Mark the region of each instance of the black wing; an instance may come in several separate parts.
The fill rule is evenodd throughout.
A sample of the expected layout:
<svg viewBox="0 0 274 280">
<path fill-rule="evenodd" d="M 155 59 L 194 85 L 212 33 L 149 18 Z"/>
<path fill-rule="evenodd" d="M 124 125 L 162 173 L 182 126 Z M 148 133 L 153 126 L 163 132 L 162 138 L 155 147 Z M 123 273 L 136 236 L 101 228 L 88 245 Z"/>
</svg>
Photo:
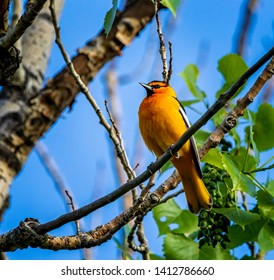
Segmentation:
<svg viewBox="0 0 274 280">
<path fill-rule="evenodd" d="M 200 177 L 201 178 L 202 178 L 202 174 L 200 166 L 200 161 L 196 144 L 195 140 L 193 136 L 191 136 L 190 139 L 191 146 L 194 156 L 194 163 L 196 167 L 198 173 Z M 180 105 L 179 111 L 183 118 L 188 128 L 190 127 L 190 124 L 183 106 L 181 104 L 177 98 L 176 99 Z"/>
</svg>

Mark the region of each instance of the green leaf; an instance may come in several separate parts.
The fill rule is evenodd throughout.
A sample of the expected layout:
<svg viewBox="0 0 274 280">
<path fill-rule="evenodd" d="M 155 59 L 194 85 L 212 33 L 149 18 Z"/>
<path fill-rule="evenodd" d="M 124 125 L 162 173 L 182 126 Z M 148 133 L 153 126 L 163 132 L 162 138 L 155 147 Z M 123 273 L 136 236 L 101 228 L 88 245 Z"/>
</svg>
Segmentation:
<svg viewBox="0 0 274 280">
<path fill-rule="evenodd" d="M 260 155 L 258 150 L 257 147 L 256 143 L 255 143 L 253 135 L 254 135 L 253 128 L 253 120 L 251 114 L 249 110 L 247 110 L 250 126 L 249 125 L 250 130 L 249 131 L 249 135 L 252 147 L 252 149 L 254 152 L 255 158 L 258 165 L 260 161 Z"/>
<path fill-rule="evenodd" d="M 164 240 L 163 249 L 164 255 L 166 259 L 177 260 L 196 260 L 199 258 L 199 254 L 198 243 L 195 242 L 191 239 L 182 234 L 178 234 L 168 233 L 165 238 Z"/>
<path fill-rule="evenodd" d="M 274 147 L 274 128 L 273 130 L 274 124 L 274 109 L 270 104 L 264 103 L 262 104 L 261 104 L 256 115 L 254 127 L 254 141 L 256 142 L 258 150 L 261 151 L 265 151 L 270 149 Z"/>
<path fill-rule="evenodd" d="M 230 255 L 229 251 L 224 249 L 218 244 L 214 249 L 212 246 L 205 245 L 200 249 L 199 254 L 199 260 L 230 260 L 235 259 Z"/>
<path fill-rule="evenodd" d="M 218 149 L 219 148 L 211 148 L 208 153 L 203 157 L 201 161 L 204 162 L 205 162 L 221 169 L 224 169 L 223 165 L 222 160 L 223 159 L 222 154 Z"/>
<path fill-rule="evenodd" d="M 163 260 L 165 259 L 161 256 L 157 255 L 153 253 L 150 253 L 149 256 L 150 256 L 150 260 Z"/>
<path fill-rule="evenodd" d="M 162 174 L 169 169 L 173 167 L 173 166 L 170 160 L 169 160 L 161 167 L 160 172 L 160 174 Z"/>
<path fill-rule="evenodd" d="M 242 140 L 239 134 L 235 128 L 229 131 L 229 135 L 233 138 L 234 141 L 236 146 L 239 147 L 241 146 L 242 142 Z"/>
<path fill-rule="evenodd" d="M 241 147 L 238 149 L 234 150 L 234 154 L 232 154 L 230 155 L 231 159 L 235 162 L 239 170 L 242 170 L 246 172 L 252 171 L 256 168 L 257 164 L 256 159 L 248 152 L 246 148 L 242 147 Z"/>
<path fill-rule="evenodd" d="M 104 29 L 105 31 L 107 37 L 112 27 L 115 17 L 117 9 L 118 4 L 118 0 L 112 0 L 112 7 L 106 14 L 104 21 Z"/>
<path fill-rule="evenodd" d="M 128 250 L 128 249 L 123 242 L 121 244 L 121 242 L 118 238 L 114 236 L 113 239 L 116 244 L 118 249 L 121 250 L 123 257 L 123 259 L 132 259 L 132 257 Z M 128 224 L 123 227 L 124 234 L 126 237 L 130 233 L 131 229 L 129 225 Z"/>
<path fill-rule="evenodd" d="M 153 209 L 153 215 L 158 227 L 159 233 L 160 236 L 171 232 L 178 233 L 182 233 L 189 234 L 198 229 L 198 223 L 197 216 L 193 214 L 187 210 L 182 210 L 174 200 L 175 199 L 171 199 L 164 203 L 159 205 Z"/>
<path fill-rule="evenodd" d="M 256 187 L 254 182 L 245 174 L 239 168 L 237 165 L 228 154 L 223 154 L 223 165 L 224 169 L 228 172 L 231 177 L 233 184 L 234 189 L 237 190 L 243 191 L 247 193 L 252 196 L 255 196 L 255 191 Z"/>
<path fill-rule="evenodd" d="M 258 242 L 260 246 L 261 252 L 263 255 L 269 251 L 274 249 L 274 223 L 271 219 L 261 230 L 258 236 Z"/>
<path fill-rule="evenodd" d="M 258 207 L 260 211 L 260 212 L 264 218 L 274 218 L 274 197 L 267 192 L 262 190 L 259 190 L 257 193 Z"/>
<path fill-rule="evenodd" d="M 223 93 L 229 89 L 236 81 L 248 68 L 241 56 L 234 54 L 228 54 L 220 59 L 218 62 L 218 70 L 222 75 L 225 81 L 225 83 L 222 88 L 216 94 L 218 98 L 222 93 Z M 240 89 L 235 96 L 239 93 L 241 89 Z"/>
<path fill-rule="evenodd" d="M 196 141 L 198 149 L 207 139 L 210 135 L 211 133 L 208 131 L 202 130 L 200 130 L 196 132 L 194 136 L 194 137 Z"/>
<path fill-rule="evenodd" d="M 274 220 L 274 181 L 271 181 L 267 186 L 266 191 L 260 190 L 257 193 L 258 207 L 260 211 L 260 212 L 264 218 L 269 218 Z"/>
<path fill-rule="evenodd" d="M 193 104 L 200 102 L 200 100 L 198 99 L 194 99 L 192 100 L 188 100 L 180 101 L 180 102 L 183 107 L 187 107 Z"/>
<path fill-rule="evenodd" d="M 228 218 L 230 220 L 244 228 L 245 225 L 253 223 L 256 221 L 260 220 L 260 215 L 255 213 L 253 213 L 239 209 L 240 208 L 214 208 L 214 211 L 217 213 L 222 214 Z"/>
<path fill-rule="evenodd" d="M 238 225 L 234 225 L 229 228 L 229 233 L 230 243 L 227 244 L 228 248 L 231 249 L 235 248 L 245 243 L 249 242 L 253 242 L 257 241 L 258 237 L 258 235 L 263 226 L 267 223 L 268 220 L 261 219 L 261 220 L 255 222 L 247 225 L 243 229 L 242 227 Z"/>
<path fill-rule="evenodd" d="M 272 180 L 267 184 L 266 188 L 269 193 L 274 197 L 274 180 Z"/>
<path fill-rule="evenodd" d="M 189 64 L 189 65 L 185 67 L 185 69 L 179 74 L 184 80 L 185 81 L 188 88 L 193 95 L 195 97 L 200 101 L 204 99 L 206 96 L 206 95 L 202 90 L 201 91 L 197 85 L 197 80 L 199 73 L 199 71 L 197 67 L 193 64 Z"/>
<path fill-rule="evenodd" d="M 210 150 L 202 160 L 202 161 L 213 165 L 219 168 L 224 169 L 228 172 L 230 176 L 233 183 L 233 186 L 234 190 L 238 190 L 243 191 L 247 193 L 252 196 L 255 196 L 255 189 L 256 185 L 255 184 L 247 175 L 242 172 L 242 161 L 238 160 L 241 158 L 235 157 L 235 162 L 233 159 L 229 154 L 223 154 L 216 148 Z M 254 166 L 254 162 L 251 161 L 253 160 L 248 158 L 248 167 L 250 168 Z M 243 149 L 242 153 L 242 155 L 244 151 Z"/>
<path fill-rule="evenodd" d="M 180 4 L 180 0 L 161 0 L 161 2 L 160 0 L 161 4 L 168 8 L 172 13 L 174 16 L 175 17 L 176 17 L 176 13 L 177 9 L 178 8 Z"/>
<path fill-rule="evenodd" d="M 222 124 L 222 123 L 227 116 L 227 114 L 228 114 L 226 109 L 225 108 L 221 108 L 211 119 L 213 122 L 215 127 L 217 127 Z"/>
</svg>

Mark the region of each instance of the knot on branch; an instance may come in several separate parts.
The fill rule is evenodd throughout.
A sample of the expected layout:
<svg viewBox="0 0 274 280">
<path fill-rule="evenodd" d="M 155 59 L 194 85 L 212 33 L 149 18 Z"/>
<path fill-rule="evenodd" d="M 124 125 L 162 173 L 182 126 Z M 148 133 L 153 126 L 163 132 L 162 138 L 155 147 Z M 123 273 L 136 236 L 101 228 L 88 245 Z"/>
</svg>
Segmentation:
<svg viewBox="0 0 274 280">
<path fill-rule="evenodd" d="M 230 115 L 231 116 L 229 116 L 226 118 L 223 126 L 226 131 L 227 132 L 228 132 L 233 128 L 235 127 L 237 123 L 237 119 L 234 117 Z"/>
<path fill-rule="evenodd" d="M 20 231 L 20 232 L 19 236 L 17 236 L 19 243 L 20 241 L 20 246 L 24 246 L 22 247 L 25 248 L 29 246 L 32 247 L 38 247 L 38 245 L 42 244 L 45 237 L 44 235 L 39 235 L 34 229 L 40 224 L 37 219 L 29 218 L 28 218 L 24 220 L 26 221 L 21 222 L 18 228 Z"/>
<path fill-rule="evenodd" d="M 19 226 L 16 228 L 1 236 L 0 237 L 0 252 L 14 251 L 19 248 L 22 249 L 26 248 L 30 246 L 33 247 L 37 247 L 42 244 L 46 237 L 46 235 L 41 235 L 37 234 L 34 228 L 39 225 L 39 223 L 36 219 L 28 218 L 24 221 L 20 222 Z"/>
<path fill-rule="evenodd" d="M 154 206 L 160 203 L 160 197 L 155 193 L 151 193 L 147 195 L 146 199 L 143 199 L 143 202 L 139 201 L 140 203 L 138 207 L 138 215 L 143 216 L 148 212 L 148 209 L 150 209 Z"/>
<path fill-rule="evenodd" d="M 149 197 L 149 201 L 151 205 L 152 206 L 153 206 L 159 203 L 160 201 L 160 199 L 158 195 L 154 193 L 151 193 Z"/>
</svg>

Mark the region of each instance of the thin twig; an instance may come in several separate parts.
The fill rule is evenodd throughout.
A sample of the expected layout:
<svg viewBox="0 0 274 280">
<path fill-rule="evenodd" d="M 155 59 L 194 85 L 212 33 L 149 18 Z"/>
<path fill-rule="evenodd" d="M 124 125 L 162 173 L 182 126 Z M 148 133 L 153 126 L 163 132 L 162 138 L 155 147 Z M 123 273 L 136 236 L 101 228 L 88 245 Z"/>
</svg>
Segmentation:
<svg viewBox="0 0 274 280">
<path fill-rule="evenodd" d="M 245 7 L 243 14 L 242 22 L 239 30 L 239 34 L 237 39 L 236 48 L 237 53 L 242 56 L 244 55 L 244 52 L 246 44 L 249 28 L 250 28 L 253 14 L 255 8 L 257 3 L 257 0 L 246 0 L 246 3 L 244 3 Z"/>
<path fill-rule="evenodd" d="M 33 22 L 43 7 L 47 0 L 35 0 L 37 1 L 33 1 L 31 5 L 27 5 L 27 8 L 23 15 L 22 15 L 18 21 L 18 22 L 14 28 L 10 29 L 4 37 L 0 38 L 0 47 L 3 48 L 8 49 L 15 44 L 16 41 L 23 35 L 25 31 Z"/>
<path fill-rule="evenodd" d="M 121 107 L 118 99 L 116 90 L 117 80 L 114 69 L 113 63 L 108 70 L 105 76 L 105 82 L 106 80 L 108 98 L 110 102 L 111 108 L 113 113 L 111 113 L 107 102 L 105 99 L 105 104 L 106 110 L 109 116 L 110 121 L 113 127 L 122 148 L 124 148 L 123 143 L 123 139 L 120 130 L 117 128 L 120 124 Z M 133 189 L 130 193 L 125 194 L 123 198 L 123 209 L 128 209 L 134 203 L 138 196 L 137 190 Z M 112 157 L 115 165 L 116 171 L 116 175 L 118 173 L 119 185 L 123 184 L 126 180 L 123 167 L 118 157 L 116 156 Z M 125 247 L 123 253 L 126 249 L 128 255 L 130 255 L 130 251 L 128 249 L 127 244 L 123 241 L 125 241 L 125 233 L 123 230 L 122 237 L 122 241 Z M 133 168 L 131 173 L 127 173 L 127 179 L 129 180 L 133 179 L 132 174 L 135 172 Z M 131 168 L 128 158 L 127 160 L 128 166 L 125 168 Z"/>
<path fill-rule="evenodd" d="M 61 197 L 65 202 L 65 207 L 69 209 L 66 209 L 71 212 L 72 211 L 76 211 L 74 210 L 78 207 L 75 207 L 75 199 L 73 200 L 74 195 L 73 194 L 60 171 L 57 164 L 53 158 L 50 155 L 45 145 L 44 146 L 41 142 L 37 142 L 35 146 L 35 149 L 41 162 L 46 170 L 49 174 L 52 179 L 55 183 L 55 185 Z M 84 220 L 76 220 L 75 222 L 76 230 L 77 234 L 80 234 L 81 230 L 81 228 L 84 229 L 85 225 Z M 84 248 L 83 255 L 85 259 L 90 259 L 90 253 L 85 249 Z"/>
<path fill-rule="evenodd" d="M 255 169 L 248 172 L 242 172 L 245 174 L 252 173 L 256 173 L 265 171 L 270 170 L 274 168 L 274 164 L 272 164 L 267 167 Z"/>
<path fill-rule="evenodd" d="M 66 194 L 66 190 L 70 190 L 70 188 L 60 170 L 56 162 L 52 156 L 50 154 L 46 146 L 41 142 L 37 142 L 35 146 L 35 151 L 36 151 L 39 158 L 45 169 L 49 175 L 52 179 L 56 187 L 56 189 L 64 202 L 64 206 L 65 204 L 66 208 L 70 205 L 70 200 L 69 200 L 67 195 Z M 66 210 L 69 211 L 73 211 L 75 210 L 70 207 Z M 72 193 L 71 190 L 70 193 Z"/>
<path fill-rule="evenodd" d="M 127 239 L 128 245 L 128 247 L 134 251 L 135 251 L 139 252 L 144 260 L 148 260 L 150 259 L 149 252 L 149 248 L 147 239 L 145 235 L 143 221 L 144 216 L 146 215 L 147 211 L 144 211 L 144 212 L 137 216 L 132 227 Z M 141 204 L 143 202 L 149 191 L 155 184 L 156 173 L 154 173 L 149 179 L 148 183 L 147 183 L 146 187 L 142 188 L 142 190 L 140 196 L 134 200 L 135 205 Z M 140 245 L 138 246 L 134 244 L 134 236 L 136 232 L 136 234 L 140 243 Z"/>
<path fill-rule="evenodd" d="M 109 118 L 115 133 L 119 143 L 119 145 L 124 152 L 125 150 L 121 133 L 117 126 L 111 113 L 108 106 L 108 103 L 105 99 L 105 104 L 106 110 L 109 116 Z M 130 180 L 136 177 L 135 171 L 131 166 L 129 162 L 129 160 L 126 154 L 127 153 L 125 153 L 123 162 L 119 162 L 120 165 L 121 163 L 125 171 L 129 171 L 127 172 L 126 173 L 129 180 Z M 121 185 L 124 181 L 122 177 L 121 171 L 119 167 L 118 163 L 116 163 L 117 170 L 121 176 L 119 176 L 120 180 Z M 117 116 L 116 119 L 117 121 Z"/>
<path fill-rule="evenodd" d="M 72 210 L 72 211 L 76 211 L 75 210 L 73 199 L 68 190 L 65 190 L 65 192 L 67 196 L 69 199 Z M 79 220 L 75 220 L 76 231 L 78 235 L 79 234 L 81 233 Z"/>
<path fill-rule="evenodd" d="M 89 89 L 84 83 L 81 78 L 76 71 L 62 43 L 60 33 L 60 29 L 57 22 L 54 5 L 54 0 L 51 0 L 49 8 L 51 13 L 53 25 L 55 30 L 56 36 L 56 42 L 67 65 L 69 69 L 71 75 L 74 77 L 75 81 L 79 87 L 80 91 L 84 93 L 85 96 L 91 105 L 98 117 L 101 125 L 106 129 L 115 147 L 117 156 L 120 160 L 126 172 L 131 178 L 135 178 L 135 174 L 132 168 L 130 167 L 125 149 L 121 145 L 120 141 L 116 134 L 113 126 L 109 125 L 97 103 L 90 93 Z"/>
<path fill-rule="evenodd" d="M 155 185 L 156 173 L 155 173 L 151 175 L 146 186 L 143 188 L 142 189 L 141 193 L 139 197 L 139 199 L 144 199 L 144 198 L 148 193 L 153 186 Z"/>
<path fill-rule="evenodd" d="M 143 260 L 150 260 L 149 249 L 148 241 L 145 235 L 144 228 L 143 220 L 144 216 L 141 216 L 140 219 L 141 219 L 138 225 L 137 231 L 136 234 L 141 245 L 140 246 L 142 256 Z"/>
<path fill-rule="evenodd" d="M 113 117 L 109 109 L 107 101 L 105 99 L 105 102 L 106 110 L 108 114 L 113 127 L 120 144 L 120 145 L 124 151 L 123 139 L 121 133 L 118 128 L 116 124 L 118 120 L 118 114 L 115 114 L 115 117 Z M 136 176 L 134 168 L 131 167 L 129 161 L 129 160 L 126 156 L 126 162 L 125 160 L 126 166 L 124 166 L 124 170 L 130 170 L 130 172 L 127 172 L 128 181 L 129 180 L 131 180 L 135 178 Z M 117 161 L 117 157 L 115 157 L 115 160 L 117 172 L 119 175 L 119 177 L 120 185 L 124 183 L 124 181 L 122 171 L 120 167 L 123 166 L 120 164 L 122 163 Z M 132 191 L 133 204 L 137 197 L 137 192 L 134 188 Z M 129 208 L 127 207 L 128 203 L 127 202 L 127 198 L 125 198 L 125 209 Z M 110 94 L 110 100 L 114 101 L 113 100 L 113 94 Z M 110 90 L 110 85 L 109 88 Z M 112 108 L 114 107 L 113 105 Z M 116 123 L 115 121 L 116 119 Z"/>
<path fill-rule="evenodd" d="M 152 41 L 152 37 L 155 31 L 152 25 L 149 31 L 151 33 L 148 35 L 148 39 L 144 48 L 144 53 L 141 58 L 139 63 L 132 72 L 126 71 L 128 72 L 119 76 L 119 82 L 122 84 L 127 84 L 137 80 L 138 81 L 144 72 L 150 72 L 150 76 L 154 79 L 155 75 L 154 71 L 148 71 L 148 69 L 158 69 L 158 65 L 157 65 L 159 61 L 158 57 L 155 52 L 155 45 L 154 38 Z M 168 14 L 166 23 L 163 27 L 163 32 L 167 41 L 172 35 L 176 28 L 178 21 L 179 14 L 177 9 L 177 14 L 176 18 L 170 13 Z M 171 64 L 169 62 L 169 69 Z M 179 6 L 182 7 L 183 5 Z M 146 67 L 143 66 L 146 65 Z"/>
<path fill-rule="evenodd" d="M 167 78 L 167 82 L 168 84 L 171 78 L 172 72 L 172 62 L 173 58 L 172 49 L 172 44 L 169 40 L 168 44 L 169 46 L 169 68 Z"/>
<path fill-rule="evenodd" d="M 144 232 L 143 221 L 143 217 L 145 216 L 140 215 L 138 216 L 137 216 L 134 222 L 134 225 L 131 230 L 129 234 L 127 239 L 129 248 L 140 253 L 141 254 L 143 259 L 145 260 L 149 260 L 150 259 L 149 255 L 149 251 L 148 242 L 145 236 Z M 136 234 L 140 243 L 140 245 L 138 246 L 134 244 L 134 236 L 136 232 Z"/>
<path fill-rule="evenodd" d="M 155 0 L 154 3 L 155 10 L 155 14 L 157 25 L 157 31 L 159 38 L 160 43 L 160 47 L 159 51 L 161 56 L 163 68 L 162 76 L 164 81 L 168 83 L 168 75 L 169 77 L 168 69 L 166 53 L 166 49 L 164 41 L 164 37 L 162 31 L 161 24 L 158 12 L 159 8 L 159 0 Z"/>
<path fill-rule="evenodd" d="M 159 203 L 160 204 L 166 203 L 167 201 L 171 199 L 176 197 L 182 193 L 184 193 L 184 189 L 179 189 L 178 191 L 171 194 L 163 198 Z"/>
<path fill-rule="evenodd" d="M 117 136 L 120 142 L 120 144 L 123 148 L 123 140 L 120 132 L 117 126 L 120 124 L 120 111 L 117 109 L 120 108 L 117 98 L 116 87 L 117 82 L 113 67 L 110 67 L 109 71 L 107 71 L 106 78 L 107 86 L 107 90 L 113 114 L 110 111 L 106 100 L 105 103 L 106 109 L 110 119 L 111 123 L 115 130 Z M 136 219 L 135 219 L 134 223 L 129 222 L 129 226 L 132 226 L 130 236 L 132 232 L 132 241 L 135 233 L 135 226 L 138 220 L 137 229 L 136 233 L 141 244 L 136 250 L 142 254 L 143 259 L 148 259 L 149 255 L 148 254 L 149 250 L 144 231 L 142 219 Z M 129 193 L 125 194 L 123 201 L 124 203 L 124 209 L 130 208 L 138 199 L 140 199 L 144 191 L 144 188 L 139 198 L 138 197 L 138 193 L 136 187 L 131 192 L 131 197 Z M 116 168 L 120 181 L 120 185 L 124 183 L 121 163 L 119 162 L 117 157 L 114 157 Z M 134 248 L 128 243 L 124 242 L 124 246 L 127 251 L 129 256 L 130 254 L 129 248 Z M 130 173 L 128 176 L 128 180 L 134 179 L 133 178 Z M 150 179 L 149 181 L 149 185 L 153 185 Z M 125 235 L 122 239 L 125 240 Z M 142 249 L 138 250 L 140 246 Z"/>
<path fill-rule="evenodd" d="M 47 172 L 54 182 L 57 190 L 61 197 L 64 201 L 65 207 L 69 209 L 66 210 L 70 212 L 76 210 L 74 201 L 73 200 L 74 195 L 72 193 L 69 186 L 66 182 L 66 181 L 53 157 L 50 154 L 45 145 L 40 142 L 37 142 L 35 148 L 35 149 L 40 160 Z M 75 222 L 76 226 L 77 233 L 79 234 L 80 230 L 80 224 L 77 219 Z M 83 221 L 81 227 L 84 228 Z"/>
</svg>

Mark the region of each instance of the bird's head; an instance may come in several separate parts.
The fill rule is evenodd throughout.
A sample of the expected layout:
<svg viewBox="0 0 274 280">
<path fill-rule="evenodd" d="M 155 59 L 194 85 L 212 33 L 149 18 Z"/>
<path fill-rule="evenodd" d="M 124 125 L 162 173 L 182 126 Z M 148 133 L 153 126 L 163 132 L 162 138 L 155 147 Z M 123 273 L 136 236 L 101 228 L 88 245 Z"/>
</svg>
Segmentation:
<svg viewBox="0 0 274 280">
<path fill-rule="evenodd" d="M 165 82 L 159 81 L 151 81 L 151 82 L 147 84 L 143 83 L 140 83 L 145 89 L 147 93 L 147 97 L 151 96 L 154 94 L 170 94 L 175 95 L 175 93 L 171 87 Z"/>
</svg>

